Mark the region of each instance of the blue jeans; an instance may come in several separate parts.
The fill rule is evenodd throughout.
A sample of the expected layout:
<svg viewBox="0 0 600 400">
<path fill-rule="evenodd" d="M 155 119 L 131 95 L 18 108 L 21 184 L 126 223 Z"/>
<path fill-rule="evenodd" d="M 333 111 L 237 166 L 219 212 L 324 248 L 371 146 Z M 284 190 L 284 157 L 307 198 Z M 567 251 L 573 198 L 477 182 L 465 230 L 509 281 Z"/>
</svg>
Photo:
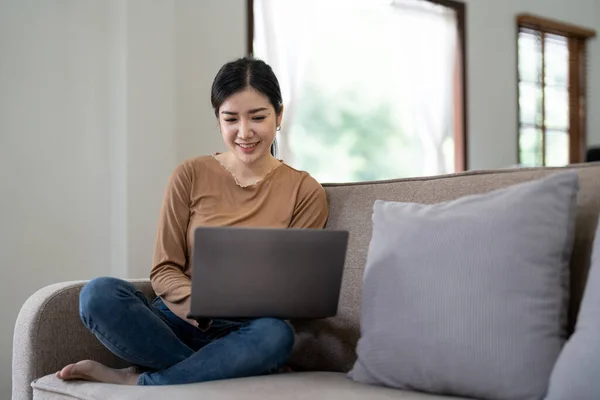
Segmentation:
<svg viewBox="0 0 600 400">
<path fill-rule="evenodd" d="M 158 297 L 150 304 L 142 292 L 138 290 L 130 283 L 116 278 L 102 277 L 88 282 L 83 288 L 80 295 L 80 315 L 83 322 L 102 344 L 119 357 L 133 364 L 148 369 L 139 378 L 138 385 L 171 385 L 268 374 L 275 372 L 287 362 L 294 343 L 294 335 L 290 326 L 282 320 L 271 318 L 236 320 L 215 319 L 206 333 L 174 315 Z"/>
</svg>

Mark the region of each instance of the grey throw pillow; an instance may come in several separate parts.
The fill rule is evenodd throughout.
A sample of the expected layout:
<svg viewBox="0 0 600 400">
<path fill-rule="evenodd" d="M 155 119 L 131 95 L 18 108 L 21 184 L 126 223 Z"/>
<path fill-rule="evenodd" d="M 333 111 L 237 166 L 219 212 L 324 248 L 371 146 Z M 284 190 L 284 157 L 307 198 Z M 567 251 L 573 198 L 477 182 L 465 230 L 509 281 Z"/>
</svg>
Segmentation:
<svg viewBox="0 0 600 400">
<path fill-rule="evenodd" d="M 595 400 L 600 399 L 600 220 L 595 235 L 592 253 L 592 261 L 574 333 L 573 333 L 562 350 L 552 372 L 546 400 L 562 400 L 566 399 L 587 400 Z"/>
<path fill-rule="evenodd" d="M 541 399 L 545 394 L 552 369 L 565 341 L 568 303 L 568 266 L 572 249 L 578 178 L 576 172 L 566 172 L 482 194 L 433 205 L 376 201 L 373 216 L 373 231 L 364 275 L 360 339 L 357 346 L 357 361 L 348 375 L 355 381 L 417 391 L 482 399 Z"/>
</svg>

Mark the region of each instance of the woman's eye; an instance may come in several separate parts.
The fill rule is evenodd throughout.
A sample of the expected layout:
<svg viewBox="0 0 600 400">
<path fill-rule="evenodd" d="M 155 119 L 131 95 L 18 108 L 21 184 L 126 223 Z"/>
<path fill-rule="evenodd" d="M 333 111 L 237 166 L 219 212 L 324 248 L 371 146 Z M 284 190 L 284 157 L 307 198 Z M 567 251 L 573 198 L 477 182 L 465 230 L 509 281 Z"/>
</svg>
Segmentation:
<svg viewBox="0 0 600 400">
<path fill-rule="evenodd" d="M 256 121 L 261 121 L 265 119 L 267 117 L 263 116 L 257 116 L 252 119 Z"/>
<path fill-rule="evenodd" d="M 229 118 L 225 119 L 225 122 L 234 122 L 237 120 L 234 118 Z"/>
</svg>

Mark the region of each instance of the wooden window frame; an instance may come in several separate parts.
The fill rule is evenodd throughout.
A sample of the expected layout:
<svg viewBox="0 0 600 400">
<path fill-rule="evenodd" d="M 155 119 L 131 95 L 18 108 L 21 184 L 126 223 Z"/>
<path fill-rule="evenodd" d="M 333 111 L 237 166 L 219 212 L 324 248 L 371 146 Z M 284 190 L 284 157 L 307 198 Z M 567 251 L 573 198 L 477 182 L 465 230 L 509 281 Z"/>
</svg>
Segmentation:
<svg viewBox="0 0 600 400">
<path fill-rule="evenodd" d="M 569 164 L 584 162 L 587 145 L 586 117 L 587 81 L 587 61 L 586 42 L 597 35 L 594 30 L 550 19 L 543 18 L 529 14 L 521 14 L 516 17 L 517 58 L 517 161 L 521 163 L 520 145 L 521 109 L 519 102 L 520 94 L 519 82 L 521 82 L 518 62 L 519 52 L 518 42 L 520 33 L 522 29 L 534 30 L 542 34 L 542 55 L 544 52 L 544 38 L 546 34 L 558 35 L 566 38 L 568 42 L 569 60 L 568 85 L 569 123 L 568 131 L 569 141 Z M 544 57 L 542 56 L 541 75 L 542 83 L 542 166 L 546 166 L 546 155 L 545 142 L 547 130 L 545 126 L 545 68 Z"/>
<path fill-rule="evenodd" d="M 466 16 L 466 6 L 464 2 L 456 0 L 423 0 L 452 9 L 456 12 L 457 19 L 459 55 L 455 71 L 456 71 L 454 82 L 455 103 L 454 112 L 454 137 L 455 159 L 455 172 L 467 171 L 468 167 L 468 140 L 467 83 L 467 39 Z M 246 51 L 249 56 L 253 55 L 254 25 L 254 0 L 247 0 L 247 38 Z"/>
</svg>

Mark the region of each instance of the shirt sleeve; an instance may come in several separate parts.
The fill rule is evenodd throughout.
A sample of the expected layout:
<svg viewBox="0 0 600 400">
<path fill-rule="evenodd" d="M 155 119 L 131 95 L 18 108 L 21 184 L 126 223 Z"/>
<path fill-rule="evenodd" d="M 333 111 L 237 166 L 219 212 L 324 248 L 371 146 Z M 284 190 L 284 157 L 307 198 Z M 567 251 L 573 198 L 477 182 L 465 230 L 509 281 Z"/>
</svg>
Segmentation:
<svg viewBox="0 0 600 400">
<path fill-rule="evenodd" d="M 187 319 L 191 292 L 191 279 L 185 272 L 188 260 L 187 253 L 187 232 L 190 215 L 190 197 L 192 186 L 192 176 L 193 172 L 190 167 L 182 164 L 175 169 L 169 179 L 159 217 L 153 260 L 153 264 L 150 275 L 151 284 L 156 294 L 168 302 L 172 311 L 182 319 L 192 323 L 194 322 Z"/>
<path fill-rule="evenodd" d="M 311 228 L 320 229 L 325 227 L 329 214 L 329 207 L 327 195 L 324 189 L 314 178 L 307 174 L 302 180 L 298 192 L 297 200 L 290 225 L 293 228 Z"/>
</svg>

